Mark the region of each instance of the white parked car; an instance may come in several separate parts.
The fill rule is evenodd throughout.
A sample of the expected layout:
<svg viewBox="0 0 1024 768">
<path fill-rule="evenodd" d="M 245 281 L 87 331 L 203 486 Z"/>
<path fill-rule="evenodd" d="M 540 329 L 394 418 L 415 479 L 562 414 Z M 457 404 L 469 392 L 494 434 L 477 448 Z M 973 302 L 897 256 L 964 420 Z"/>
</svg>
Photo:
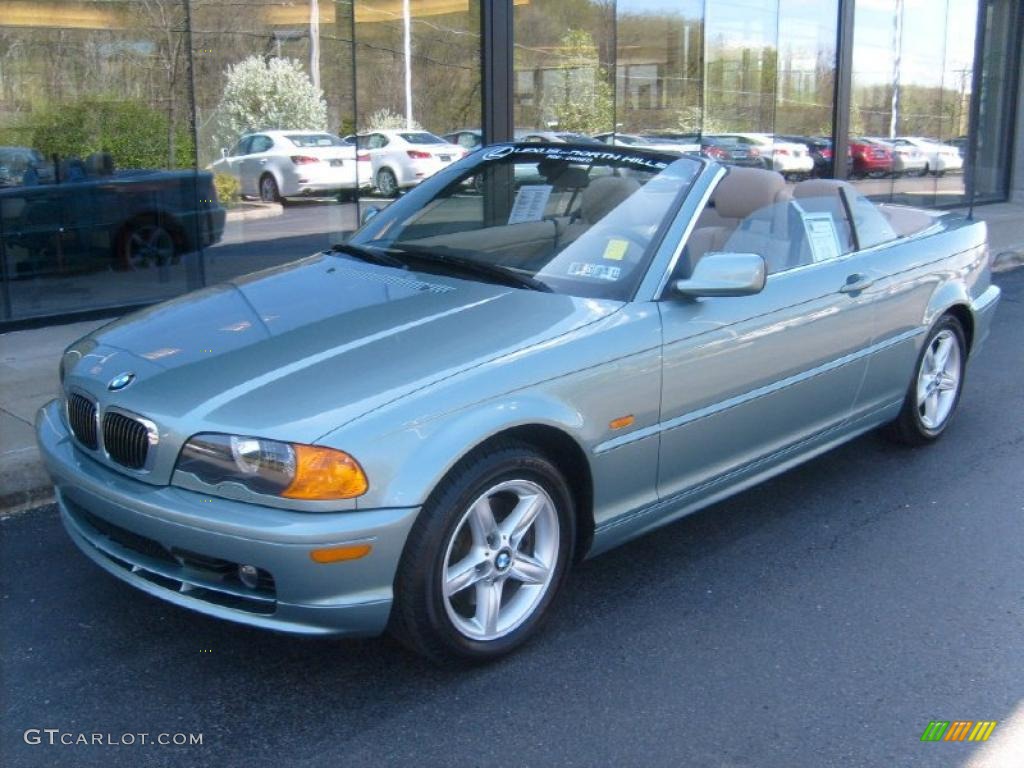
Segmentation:
<svg viewBox="0 0 1024 768">
<path fill-rule="evenodd" d="M 806 144 L 776 140 L 772 135 L 756 133 L 720 134 L 720 138 L 728 139 L 747 145 L 756 150 L 763 160 L 767 169 L 776 171 L 787 176 L 802 176 L 811 174 L 814 167 L 814 160 Z"/>
<path fill-rule="evenodd" d="M 890 140 L 895 147 L 903 146 L 913 146 L 919 149 L 927 159 L 927 165 L 925 172 L 940 174 L 950 171 L 958 171 L 963 169 L 963 159 L 957 147 L 921 137 L 900 137 Z"/>
<path fill-rule="evenodd" d="M 686 144 L 677 141 L 663 140 L 659 141 L 655 138 L 617 132 L 613 132 L 594 134 L 593 138 L 603 143 L 618 146 L 628 146 L 639 149 L 677 153 L 689 152 L 694 153 L 699 152 L 700 148 L 697 144 Z"/>
<path fill-rule="evenodd" d="M 901 175 L 908 174 L 922 176 L 928 174 L 929 162 L 928 156 L 918 147 L 909 143 L 898 143 L 894 140 L 872 137 L 868 139 L 871 143 L 879 145 L 891 151 L 893 160 L 893 175 Z"/>
<path fill-rule="evenodd" d="M 359 150 L 369 152 L 372 167 L 373 181 L 380 194 L 390 198 L 401 190 L 415 186 L 468 153 L 465 148 L 452 144 L 433 134 L 422 130 L 380 130 L 358 135 L 357 139 Z"/>
<path fill-rule="evenodd" d="M 231 150 L 222 150 L 222 158 L 209 166 L 211 171 L 232 175 L 239 181 L 242 195 L 257 197 L 266 202 L 280 201 L 284 198 L 355 191 L 372 184 L 372 170 L 369 155 L 359 151 L 336 135 L 322 131 L 274 130 L 244 135 Z"/>
</svg>

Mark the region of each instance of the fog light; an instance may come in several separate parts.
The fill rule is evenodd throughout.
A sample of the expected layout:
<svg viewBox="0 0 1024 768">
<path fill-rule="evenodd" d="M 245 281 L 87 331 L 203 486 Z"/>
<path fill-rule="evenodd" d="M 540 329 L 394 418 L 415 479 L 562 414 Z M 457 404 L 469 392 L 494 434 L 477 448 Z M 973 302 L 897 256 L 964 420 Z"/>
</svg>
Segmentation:
<svg viewBox="0 0 1024 768">
<path fill-rule="evenodd" d="M 257 588 L 259 583 L 259 570 L 256 566 L 246 564 L 238 566 L 238 576 L 243 585 L 251 589 Z"/>
</svg>

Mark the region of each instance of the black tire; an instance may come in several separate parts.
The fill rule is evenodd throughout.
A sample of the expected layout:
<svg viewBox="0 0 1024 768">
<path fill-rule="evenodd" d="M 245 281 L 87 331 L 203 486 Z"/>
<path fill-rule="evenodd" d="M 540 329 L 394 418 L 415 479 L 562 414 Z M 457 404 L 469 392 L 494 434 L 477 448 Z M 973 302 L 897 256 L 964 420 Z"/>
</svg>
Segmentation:
<svg viewBox="0 0 1024 768">
<path fill-rule="evenodd" d="M 388 168 L 383 168 L 378 171 L 376 178 L 376 185 L 379 193 L 385 197 L 393 197 L 398 194 L 399 189 L 397 179 L 393 171 Z"/>
<path fill-rule="evenodd" d="M 925 177 L 929 174 L 929 164 L 926 164 L 922 170 L 918 171 L 916 175 L 920 178 Z"/>
<path fill-rule="evenodd" d="M 933 325 L 919 354 L 900 414 L 895 420 L 883 428 L 883 434 L 895 442 L 914 447 L 926 445 L 936 440 L 945 432 L 955 413 L 964 387 L 968 351 L 964 332 L 959 320 L 951 315 L 944 315 Z M 955 341 L 959 355 L 959 379 L 951 407 L 940 423 L 929 427 L 924 422 L 918 400 L 918 382 L 925 359 L 939 335 L 945 332 L 951 333 Z"/>
<path fill-rule="evenodd" d="M 575 505 L 569 486 L 553 462 L 530 446 L 514 441 L 503 441 L 478 450 L 454 467 L 431 495 L 410 532 L 397 570 L 389 632 L 410 649 L 438 663 L 455 660 L 483 662 L 498 658 L 518 648 L 538 630 L 566 579 L 575 545 Z M 443 590 L 449 542 L 455 538 L 470 506 L 486 492 L 500 483 L 522 479 L 541 486 L 550 498 L 557 514 L 558 539 L 557 556 L 546 591 L 522 623 L 503 636 L 488 640 L 472 639 L 459 630 L 448 615 Z"/>
<path fill-rule="evenodd" d="M 166 266 L 178 262 L 182 248 L 182 239 L 176 226 L 159 216 L 142 216 L 130 222 L 123 227 L 116 238 L 114 248 L 114 268 L 121 271 L 134 271 L 154 267 Z"/>
<path fill-rule="evenodd" d="M 281 198 L 279 188 L 275 179 L 271 174 L 267 173 L 260 177 L 259 186 L 259 199 L 263 202 L 268 203 L 273 202 L 282 203 L 283 199 Z"/>
</svg>

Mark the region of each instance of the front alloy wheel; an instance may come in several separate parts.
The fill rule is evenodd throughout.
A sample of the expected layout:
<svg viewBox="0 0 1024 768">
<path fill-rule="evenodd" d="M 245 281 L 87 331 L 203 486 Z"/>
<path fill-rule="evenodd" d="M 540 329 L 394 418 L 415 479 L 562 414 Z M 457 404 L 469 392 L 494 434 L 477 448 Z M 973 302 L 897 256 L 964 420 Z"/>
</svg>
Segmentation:
<svg viewBox="0 0 1024 768">
<path fill-rule="evenodd" d="M 509 634 L 529 618 L 551 585 L 558 557 L 559 524 L 553 501 L 541 486 L 529 480 L 512 480 L 497 484 L 483 493 L 468 509 L 449 540 L 445 558 L 444 601 L 447 616 L 460 633 L 475 640 L 490 641 Z"/>
<path fill-rule="evenodd" d="M 432 493 L 409 534 L 396 576 L 390 631 L 415 651 L 440 662 L 454 658 L 482 661 L 496 658 L 520 646 L 539 628 L 565 578 L 575 543 L 575 505 L 569 486 L 555 464 L 535 448 L 511 440 L 480 449 L 459 463 Z"/>
</svg>

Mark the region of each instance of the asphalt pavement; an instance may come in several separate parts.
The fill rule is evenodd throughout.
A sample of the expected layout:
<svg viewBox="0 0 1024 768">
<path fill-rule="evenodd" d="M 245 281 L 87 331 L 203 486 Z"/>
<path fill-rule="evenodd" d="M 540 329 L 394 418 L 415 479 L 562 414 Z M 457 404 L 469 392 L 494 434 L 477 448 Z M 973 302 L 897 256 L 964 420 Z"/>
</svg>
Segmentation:
<svg viewBox="0 0 1024 768">
<path fill-rule="evenodd" d="M 163 604 L 107 576 L 72 547 L 52 506 L 0 521 L 0 668 L 3 690 L 0 762 L 6 766 L 274 765 L 279 766 L 661 766 L 822 768 L 828 766 L 1011 766 L 1024 762 L 1024 549 L 1024 269 L 999 277 L 1005 293 L 988 346 L 972 364 L 959 413 L 940 443 L 918 450 L 900 449 L 870 434 L 761 486 L 579 566 L 544 633 L 518 654 L 487 667 L 437 669 L 385 639 L 358 641 L 295 638 L 230 625 Z M 202 734 L 202 745 L 78 745 L 26 743 L 25 730 L 47 728 L 124 742 L 126 734 Z M 999 723 L 986 744 L 920 741 L 931 720 L 995 720 Z"/>
</svg>

